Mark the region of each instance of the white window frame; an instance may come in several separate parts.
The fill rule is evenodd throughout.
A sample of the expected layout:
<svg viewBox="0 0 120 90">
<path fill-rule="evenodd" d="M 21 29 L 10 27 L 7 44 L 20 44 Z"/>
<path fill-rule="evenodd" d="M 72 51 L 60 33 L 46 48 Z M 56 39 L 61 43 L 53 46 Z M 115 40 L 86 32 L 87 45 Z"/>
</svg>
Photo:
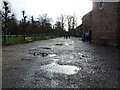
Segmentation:
<svg viewBox="0 0 120 90">
<path fill-rule="evenodd" d="M 104 7 L 104 0 L 100 0 L 99 4 L 99 8 L 101 11 Z"/>
</svg>

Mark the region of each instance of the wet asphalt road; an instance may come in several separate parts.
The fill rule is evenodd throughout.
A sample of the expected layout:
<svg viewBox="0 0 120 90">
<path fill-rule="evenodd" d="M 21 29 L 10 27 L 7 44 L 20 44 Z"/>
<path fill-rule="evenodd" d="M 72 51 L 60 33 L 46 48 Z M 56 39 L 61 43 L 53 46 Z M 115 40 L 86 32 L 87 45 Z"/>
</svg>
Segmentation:
<svg viewBox="0 0 120 90">
<path fill-rule="evenodd" d="M 4 46 L 2 52 L 3 63 L 2 66 L 2 84 L 3 88 L 118 88 L 118 72 L 119 74 L 118 65 L 118 49 L 114 48 L 115 47 L 104 46 L 96 44 L 90 44 L 86 42 L 82 42 L 79 38 L 72 38 L 68 39 L 60 38 L 55 38 L 57 39 L 46 40 L 33 42 L 31 43 L 20 44 L 8 46 Z"/>
</svg>

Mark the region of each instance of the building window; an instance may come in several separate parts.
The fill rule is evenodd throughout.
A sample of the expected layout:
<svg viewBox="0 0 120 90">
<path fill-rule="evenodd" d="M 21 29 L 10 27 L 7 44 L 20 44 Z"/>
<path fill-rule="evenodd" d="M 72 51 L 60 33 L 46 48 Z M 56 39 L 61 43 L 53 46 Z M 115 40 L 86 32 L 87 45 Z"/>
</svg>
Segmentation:
<svg viewBox="0 0 120 90">
<path fill-rule="evenodd" d="M 104 1 L 102 0 L 99 2 L 99 8 L 101 11 L 104 7 Z"/>
</svg>

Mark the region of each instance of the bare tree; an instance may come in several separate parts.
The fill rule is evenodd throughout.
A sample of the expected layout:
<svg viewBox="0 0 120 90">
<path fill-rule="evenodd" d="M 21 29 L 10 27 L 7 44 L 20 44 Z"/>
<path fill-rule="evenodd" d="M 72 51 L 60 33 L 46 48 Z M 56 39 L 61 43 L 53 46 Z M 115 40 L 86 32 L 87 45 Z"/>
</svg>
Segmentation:
<svg viewBox="0 0 120 90">
<path fill-rule="evenodd" d="M 32 28 L 33 34 L 35 39 L 35 32 L 36 34 L 35 29 L 35 23 L 34 18 L 35 17 L 31 16 Z"/>
<path fill-rule="evenodd" d="M 26 23 L 26 20 L 27 16 L 25 16 L 25 11 L 22 11 L 23 19 L 23 23 Z"/>
<path fill-rule="evenodd" d="M 63 32 L 62 25 L 61 27 L 61 22 L 60 21 L 56 21 L 55 26 L 55 33 L 53 34 L 57 33 L 56 34 L 61 36 Z"/>
<path fill-rule="evenodd" d="M 52 18 L 49 18 L 47 14 L 42 14 L 44 15 L 39 15 L 39 18 L 38 19 L 41 23 L 41 25 L 45 26 L 45 23 L 50 23 L 51 19 Z"/>
<path fill-rule="evenodd" d="M 62 14 L 58 17 L 58 21 L 61 22 L 61 25 L 63 33 L 62 34 L 64 33 L 64 29 L 66 21 L 66 15 Z"/>
<path fill-rule="evenodd" d="M 25 11 L 22 11 L 23 19 L 22 18 L 23 24 L 23 28 L 24 40 L 25 41 L 26 29 L 26 20 L 27 16 L 25 16 Z"/>
<path fill-rule="evenodd" d="M 8 15 L 10 12 L 9 5 L 7 1 L 3 1 L 4 7 L 3 5 L 4 10 L 4 14 L 2 15 L 3 19 L 2 20 L 4 25 L 3 28 L 4 40 L 4 44 L 6 42 L 6 38 L 7 30 L 8 29 L 7 26 L 8 19 Z"/>
<path fill-rule="evenodd" d="M 17 29 L 16 30 L 17 25 L 16 21 L 17 22 L 15 18 L 15 15 L 11 13 L 9 6 L 9 3 L 7 1 L 3 1 L 3 11 L 1 12 L 2 16 L 2 29 L 3 39 L 4 37 L 3 43 L 6 43 L 6 35 L 9 34 L 15 34 Z"/>
<path fill-rule="evenodd" d="M 75 13 L 72 17 L 72 30 L 71 28 L 70 33 L 73 35 L 71 36 L 76 36 L 76 32 L 75 28 L 77 27 L 77 19 L 75 15 Z"/>
<path fill-rule="evenodd" d="M 69 15 L 66 17 L 68 26 L 68 31 L 70 31 L 72 26 L 72 17 L 73 16 Z"/>
<path fill-rule="evenodd" d="M 43 34 L 44 33 L 45 34 L 46 32 L 46 35 L 49 31 L 50 33 L 50 30 L 52 27 L 50 22 L 52 18 L 48 17 L 48 15 L 46 14 L 42 14 L 44 15 L 39 15 L 39 18 L 38 19 L 41 25 L 42 33 Z"/>
</svg>

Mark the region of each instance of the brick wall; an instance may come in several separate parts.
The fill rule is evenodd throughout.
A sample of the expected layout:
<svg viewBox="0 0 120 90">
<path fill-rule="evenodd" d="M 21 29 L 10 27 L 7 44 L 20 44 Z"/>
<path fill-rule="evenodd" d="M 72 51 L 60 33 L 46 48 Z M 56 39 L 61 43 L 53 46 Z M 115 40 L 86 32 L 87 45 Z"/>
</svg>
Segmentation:
<svg viewBox="0 0 120 90">
<path fill-rule="evenodd" d="M 118 40 L 117 33 L 118 35 L 118 3 L 116 2 L 104 2 L 104 6 L 103 9 L 100 10 L 99 6 L 99 2 L 93 2 L 92 18 L 92 39 L 95 40 L 100 40 L 101 37 L 103 37 L 107 39 L 108 41 L 108 42 L 112 43 L 116 43 L 120 42 Z"/>
<path fill-rule="evenodd" d="M 87 13 L 84 17 L 83 15 L 82 22 L 83 25 L 82 26 L 83 32 L 85 32 L 89 31 L 92 27 L 91 19 L 92 21 L 91 16 L 92 18 L 92 12 Z"/>
<path fill-rule="evenodd" d="M 118 41 L 120 45 L 120 3 L 119 1 L 118 13 L 119 18 L 118 16 L 118 23 L 119 21 L 118 26 L 119 26 L 118 29 Z"/>
</svg>

